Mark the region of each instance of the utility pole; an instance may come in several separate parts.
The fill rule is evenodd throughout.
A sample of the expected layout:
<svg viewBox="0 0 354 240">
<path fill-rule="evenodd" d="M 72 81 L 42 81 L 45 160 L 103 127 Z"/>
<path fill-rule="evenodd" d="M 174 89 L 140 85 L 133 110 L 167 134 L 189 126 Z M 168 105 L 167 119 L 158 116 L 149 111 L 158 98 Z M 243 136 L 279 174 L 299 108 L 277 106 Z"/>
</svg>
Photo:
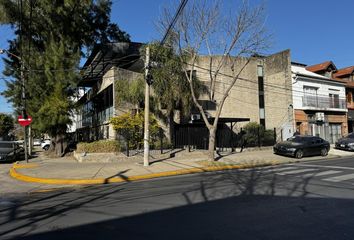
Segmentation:
<svg viewBox="0 0 354 240">
<path fill-rule="evenodd" d="M 149 102 L 150 92 L 151 76 L 149 72 L 150 70 L 150 49 L 148 45 L 146 48 L 145 73 L 145 99 L 144 120 L 144 166 L 149 166 L 149 136 L 150 138 L 149 129 Z"/>
<path fill-rule="evenodd" d="M 18 59 L 20 64 L 20 70 L 21 88 L 21 93 L 22 111 L 22 117 L 23 119 L 27 119 L 28 117 L 26 111 L 26 99 L 25 88 L 24 65 L 23 61 L 21 57 L 14 54 L 4 49 L 0 49 L 0 54 L 4 54 L 5 52 L 10 55 Z M 24 143 L 25 159 L 27 163 L 28 161 L 28 156 L 27 137 L 27 128 L 25 125 L 24 130 Z"/>
<path fill-rule="evenodd" d="M 26 106 L 26 101 L 25 86 L 24 69 L 24 65 L 22 59 L 23 58 L 18 57 L 19 61 L 20 59 L 21 69 L 21 88 L 22 92 L 21 94 L 22 106 L 22 117 L 23 119 L 27 119 Z M 25 156 L 25 160 L 28 164 L 28 150 L 27 131 L 27 126 L 24 126 L 24 146 Z M 14 56 L 16 55 L 11 54 Z"/>
<path fill-rule="evenodd" d="M 144 166 L 149 166 L 149 136 L 150 138 L 149 129 L 149 104 L 150 90 L 150 86 L 153 82 L 153 80 L 152 76 L 150 72 L 150 49 L 148 45 L 146 48 L 145 70 L 145 81 L 146 79 L 145 88 L 145 100 L 144 121 Z M 181 0 L 179 7 L 172 21 L 168 27 L 164 36 L 161 42 L 160 43 L 161 46 L 163 46 L 170 32 L 177 20 L 179 15 L 180 15 L 188 1 L 189 0 Z"/>
</svg>

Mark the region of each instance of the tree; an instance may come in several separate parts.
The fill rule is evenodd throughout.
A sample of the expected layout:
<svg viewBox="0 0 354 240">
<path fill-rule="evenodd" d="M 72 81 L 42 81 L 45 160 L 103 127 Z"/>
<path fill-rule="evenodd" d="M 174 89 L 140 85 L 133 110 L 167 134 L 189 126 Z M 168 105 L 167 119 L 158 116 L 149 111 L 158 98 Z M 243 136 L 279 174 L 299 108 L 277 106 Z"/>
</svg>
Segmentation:
<svg viewBox="0 0 354 240">
<path fill-rule="evenodd" d="M 226 7 L 222 6 L 223 1 L 201 0 L 195 0 L 186 6 L 185 10 L 181 15 L 171 34 L 170 40 L 178 53 L 180 62 L 185 75 L 189 83 L 190 90 L 194 104 L 199 111 L 209 131 L 209 147 L 208 152 L 209 160 L 214 160 L 215 138 L 218 121 L 226 99 L 253 55 L 258 54 L 268 47 L 269 37 L 264 27 L 264 6 L 262 5 L 251 7 L 247 1 L 242 1 L 239 8 L 235 11 L 230 6 Z M 206 111 L 200 103 L 194 89 L 195 77 L 193 72 L 198 69 L 198 60 L 202 54 L 207 54 L 209 58 L 208 76 L 203 81 L 210 91 L 207 96 L 208 100 L 216 103 L 216 108 L 213 121 L 209 122 Z M 162 29 L 166 29 L 171 21 L 172 17 L 171 11 L 167 9 L 159 22 Z M 225 77 L 222 70 L 227 71 L 229 78 L 226 83 L 228 87 L 222 88 L 217 87 L 221 77 Z M 231 9 L 228 15 L 227 9 Z"/>
<path fill-rule="evenodd" d="M 134 115 L 127 113 L 120 116 L 114 117 L 110 120 L 113 126 L 114 130 L 116 130 L 118 134 L 124 137 L 130 147 L 134 147 L 138 148 L 143 142 L 143 136 L 144 116 L 144 112 L 141 112 Z M 155 138 L 159 131 L 159 126 L 154 116 L 150 115 L 149 120 L 150 122 L 149 127 L 150 133 L 150 138 Z"/>
<path fill-rule="evenodd" d="M 155 107 L 154 112 L 159 116 L 166 119 L 165 123 L 169 124 L 170 130 L 170 134 L 169 138 L 173 139 L 174 125 L 174 117 L 176 110 L 180 111 L 182 117 L 190 115 L 190 111 L 193 105 L 193 101 L 189 87 L 189 83 L 182 69 L 182 65 L 177 54 L 176 53 L 173 48 L 162 46 L 158 43 L 149 44 L 152 61 L 158 65 L 151 68 L 151 73 L 155 82 L 151 85 L 153 89 L 153 97 L 155 100 Z M 201 94 L 207 92 L 207 90 L 198 79 L 194 79 L 194 92 L 197 97 Z M 165 109 L 164 113 L 159 112 L 161 109 Z"/>
<path fill-rule="evenodd" d="M 0 137 L 5 139 L 6 138 L 7 138 L 10 132 L 10 131 L 14 129 L 14 120 L 12 116 L 7 114 L 1 113 L 0 114 Z"/>
<path fill-rule="evenodd" d="M 115 102 L 116 106 L 126 102 L 133 104 L 135 108 L 139 111 L 140 107 L 142 104 L 144 100 L 144 88 L 141 86 L 144 86 L 145 82 L 142 75 L 139 79 L 139 77 L 133 80 L 120 79 L 120 80 L 115 82 L 115 91 L 116 97 Z"/>
<path fill-rule="evenodd" d="M 54 140 L 54 147 L 57 155 L 65 154 L 65 136 L 67 125 L 71 123 L 70 116 L 73 109 L 72 97 L 76 94 L 74 90 L 80 78 L 79 64 L 81 56 L 85 56 L 84 50 L 90 51 L 96 43 L 104 43 L 110 41 L 129 41 L 129 35 L 119 29 L 117 25 L 110 22 L 111 1 L 107 0 L 96 1 L 92 0 L 78 1 L 74 0 L 54 1 L 49 0 L 35 1 L 22 1 L 22 10 L 15 1 L 0 0 L 0 8 L 5 10 L 0 20 L 0 24 L 10 24 L 15 30 L 16 38 L 10 41 L 9 52 L 19 55 L 25 68 L 27 112 L 33 117 L 33 128 L 49 134 Z M 22 104 L 21 99 L 20 63 L 18 58 L 9 55 L 5 62 L 5 69 L 3 74 L 13 78 L 6 82 L 7 90 L 2 93 L 20 113 Z"/>
</svg>

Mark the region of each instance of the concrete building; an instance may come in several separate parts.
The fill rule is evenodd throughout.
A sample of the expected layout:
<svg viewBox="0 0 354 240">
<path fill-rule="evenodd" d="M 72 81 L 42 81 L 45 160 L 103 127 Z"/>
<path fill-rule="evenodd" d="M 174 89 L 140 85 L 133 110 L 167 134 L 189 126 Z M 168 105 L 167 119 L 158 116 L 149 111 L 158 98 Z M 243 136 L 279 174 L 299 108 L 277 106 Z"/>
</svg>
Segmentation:
<svg viewBox="0 0 354 240">
<path fill-rule="evenodd" d="M 307 67 L 305 65 L 292 63 L 292 75 L 293 103 L 296 128 L 301 134 L 319 136 L 325 139 L 331 143 L 333 143 L 339 138 L 347 133 L 347 110 L 345 96 L 345 83 L 332 79 L 332 73 L 337 70 L 332 62 L 327 62 Z M 321 75 L 313 72 L 313 71 L 321 73 Z"/>
<path fill-rule="evenodd" d="M 95 46 L 92 53 L 84 65 L 83 77 L 78 87 L 85 88 L 85 93 L 78 101 L 78 113 L 76 124 L 77 139 L 80 141 L 91 141 L 101 139 L 116 139 L 116 134 L 112 126 L 109 122 L 113 116 L 117 116 L 125 112 L 131 112 L 136 107 L 129 104 L 119 102 L 117 96 L 116 85 L 117 81 L 125 80 L 132 81 L 143 77 L 143 71 L 144 67 L 143 62 L 140 58 L 140 53 L 141 43 L 121 43 L 110 43 Z"/>
<path fill-rule="evenodd" d="M 285 139 L 293 135 L 294 130 L 293 123 L 293 119 L 291 77 L 291 70 L 290 51 L 286 50 L 269 56 L 255 56 L 250 59 L 230 93 L 223 107 L 220 118 L 248 118 L 252 122 L 256 122 L 262 125 L 267 129 L 276 129 L 277 136 L 278 140 Z M 230 85 L 232 72 L 231 64 L 226 63 L 220 70 L 220 73 L 216 79 L 215 102 L 208 101 L 208 96 L 206 95 L 200 97 L 203 106 L 209 116 L 214 118 L 215 114 L 215 106 L 220 100 L 225 90 Z M 207 86 L 210 86 L 210 62 L 218 63 L 222 57 L 214 56 L 199 56 L 195 69 L 195 76 Z M 238 69 L 242 67 L 248 59 L 244 58 L 238 58 L 235 68 Z M 241 122 L 236 124 L 234 131 L 238 131 L 248 122 Z M 198 115 L 198 112 L 193 113 Z"/>
</svg>

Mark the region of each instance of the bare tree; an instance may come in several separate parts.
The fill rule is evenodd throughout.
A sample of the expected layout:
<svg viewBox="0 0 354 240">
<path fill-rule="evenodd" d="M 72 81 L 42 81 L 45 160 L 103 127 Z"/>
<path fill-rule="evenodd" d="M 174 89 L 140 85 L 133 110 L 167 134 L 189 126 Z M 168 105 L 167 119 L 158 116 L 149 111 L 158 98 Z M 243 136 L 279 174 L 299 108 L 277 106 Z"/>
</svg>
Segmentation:
<svg viewBox="0 0 354 240">
<path fill-rule="evenodd" d="M 239 5 L 234 9 L 230 6 L 223 6 L 224 1 L 202 0 L 192 0 L 187 5 L 174 28 L 169 40 L 173 43 L 180 57 L 185 75 L 189 83 L 193 101 L 200 113 L 209 131 L 209 149 L 208 154 L 209 160 L 214 160 L 215 139 L 218 122 L 226 99 L 227 99 L 231 90 L 250 61 L 253 56 L 258 54 L 268 48 L 269 36 L 264 26 L 265 16 L 265 9 L 263 4 L 255 6 L 251 6 L 247 1 L 239 1 Z M 201 80 L 208 86 L 209 90 L 207 99 L 216 103 L 216 107 L 214 115 L 214 121 L 211 123 L 207 116 L 206 111 L 195 94 L 193 85 L 195 81 L 194 70 L 201 70 L 198 61 L 202 55 L 206 55 L 209 62 L 207 68 L 202 68 L 209 73 Z M 166 8 L 160 22 L 160 27 L 165 30 L 172 16 Z M 218 87 L 219 81 L 223 81 L 226 87 L 222 88 Z M 225 72 L 227 72 L 227 78 L 225 78 Z"/>
</svg>

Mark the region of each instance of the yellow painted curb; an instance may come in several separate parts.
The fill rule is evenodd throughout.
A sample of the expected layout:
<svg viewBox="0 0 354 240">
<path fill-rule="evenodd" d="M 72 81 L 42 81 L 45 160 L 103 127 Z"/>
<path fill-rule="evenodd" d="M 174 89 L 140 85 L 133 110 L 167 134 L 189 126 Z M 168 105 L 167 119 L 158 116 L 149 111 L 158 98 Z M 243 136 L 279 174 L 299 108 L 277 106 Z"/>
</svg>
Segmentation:
<svg viewBox="0 0 354 240">
<path fill-rule="evenodd" d="M 19 169 L 23 168 L 21 169 L 29 168 L 33 168 L 38 167 L 38 164 L 33 163 L 27 164 L 21 164 L 15 163 L 17 164 L 13 164 L 13 168 Z"/>
<path fill-rule="evenodd" d="M 156 173 L 126 177 L 121 177 L 94 179 L 61 179 L 45 178 L 41 178 L 24 175 L 16 171 L 17 167 L 14 165 L 10 170 L 10 175 L 14 178 L 21 181 L 39 183 L 45 184 L 66 185 L 86 185 L 103 184 L 125 182 L 129 182 L 133 181 L 164 177 L 179 175 L 208 172 L 228 170 L 237 169 L 242 169 L 255 167 L 259 167 L 273 165 L 278 163 L 273 163 L 259 164 L 258 165 L 254 164 L 232 165 L 207 167 L 186 169 Z"/>
</svg>

